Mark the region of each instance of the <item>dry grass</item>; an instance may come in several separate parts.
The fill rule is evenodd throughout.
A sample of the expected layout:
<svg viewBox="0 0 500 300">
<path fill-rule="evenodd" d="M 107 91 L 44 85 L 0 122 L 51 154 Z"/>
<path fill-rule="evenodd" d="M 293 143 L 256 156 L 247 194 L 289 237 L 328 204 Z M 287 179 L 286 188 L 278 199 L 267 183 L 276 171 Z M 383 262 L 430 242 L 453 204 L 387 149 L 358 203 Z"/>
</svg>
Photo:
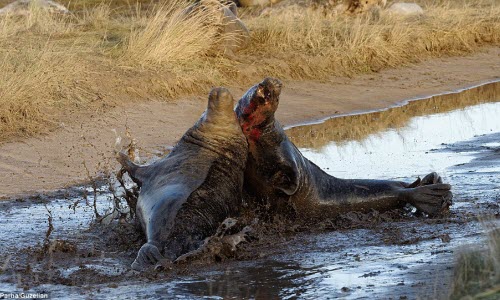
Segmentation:
<svg viewBox="0 0 500 300">
<path fill-rule="evenodd" d="M 490 299 L 492 300 L 500 298 L 500 229 L 492 224 L 487 226 L 489 230 L 487 245 L 486 249 L 471 249 L 465 250 L 459 253 L 455 264 L 454 275 L 450 299 Z"/>
<path fill-rule="evenodd" d="M 54 77 L 58 75 L 56 72 L 47 73 L 44 71 L 48 68 L 55 70 L 57 66 L 53 65 L 52 57 L 48 57 L 46 50 L 39 53 L 34 49 L 23 49 L 22 55 L 11 55 L 5 56 L 2 62 L 0 62 L 0 95 L 1 102 L 0 111 L 0 132 L 2 136 L 6 136 L 10 132 L 27 133 L 40 131 L 48 120 L 46 115 L 41 111 L 41 107 L 54 105 L 52 98 L 45 92 L 48 84 Z"/>
<path fill-rule="evenodd" d="M 55 49 L 50 41 L 50 35 L 56 34 L 61 35 L 67 34 L 70 29 L 63 17 L 50 14 L 35 6 L 30 7 L 31 13 L 25 17 L 8 16 L 0 19 L 0 71 L 0 139 L 16 134 L 28 134 L 40 131 L 52 122 L 48 111 L 43 107 L 53 107 L 55 103 L 54 99 L 50 94 L 50 87 L 57 81 L 61 82 L 65 72 L 63 70 L 65 64 L 69 58 L 70 53 L 65 53 L 61 50 Z"/>
<path fill-rule="evenodd" d="M 100 112 L 124 102 L 174 98 L 186 94 L 204 93 L 211 86 L 244 83 L 260 80 L 263 76 L 275 76 L 285 79 L 325 79 L 333 75 L 353 75 L 359 73 L 377 71 L 383 68 L 406 65 L 433 57 L 447 55 L 462 55 L 476 51 L 485 45 L 498 45 L 500 41 L 500 6 L 496 0 L 420 1 L 428 13 L 423 16 L 403 19 L 384 14 L 356 17 L 326 16 L 320 11 L 286 8 L 267 16 L 254 16 L 243 11 L 243 19 L 252 31 L 252 44 L 234 57 L 213 56 L 213 51 L 223 38 L 217 34 L 218 20 L 208 9 L 187 18 L 183 12 L 187 5 L 181 1 L 166 2 L 163 6 L 150 5 L 148 1 L 133 2 L 117 1 L 101 4 L 93 0 L 79 0 L 71 2 L 74 13 L 67 15 L 52 15 L 33 6 L 27 17 L 0 17 L 0 135 L 0 142 L 14 137 L 44 132 L 66 118 L 68 110 L 82 117 L 87 113 Z"/>
<path fill-rule="evenodd" d="M 222 20 L 218 16 L 216 7 L 208 7 L 204 10 L 195 10 L 186 15 L 186 12 L 179 8 L 186 7 L 190 4 L 185 1 L 174 0 L 166 3 L 166 4 L 146 13 L 144 16 L 139 16 L 136 23 L 141 24 L 131 32 L 125 50 L 125 57 L 130 59 L 143 65 L 147 65 L 152 67 L 164 65 L 176 65 L 187 61 L 191 61 L 195 58 L 207 55 L 214 45 L 222 41 L 218 33 L 218 29 Z"/>
<path fill-rule="evenodd" d="M 323 77 L 331 75 L 350 75 L 371 70 L 376 71 L 382 68 L 400 66 L 435 56 L 470 53 L 486 43 L 499 43 L 499 37 L 497 33 L 500 28 L 500 5 L 485 0 L 483 6 L 477 7 L 477 2 L 469 2 L 460 4 L 449 2 L 444 5 L 427 5 L 425 16 L 417 17 L 403 18 L 382 13 L 379 17 L 369 15 L 356 18 L 345 16 L 324 17 L 321 12 L 310 10 L 305 12 L 284 10 L 268 18 L 255 18 L 248 21 L 249 26 L 253 29 L 254 45 L 248 52 L 252 52 L 256 49 L 261 49 L 261 55 L 287 61 L 288 76 L 292 75 L 296 79 Z M 275 71 L 279 75 L 287 70 Z"/>
</svg>

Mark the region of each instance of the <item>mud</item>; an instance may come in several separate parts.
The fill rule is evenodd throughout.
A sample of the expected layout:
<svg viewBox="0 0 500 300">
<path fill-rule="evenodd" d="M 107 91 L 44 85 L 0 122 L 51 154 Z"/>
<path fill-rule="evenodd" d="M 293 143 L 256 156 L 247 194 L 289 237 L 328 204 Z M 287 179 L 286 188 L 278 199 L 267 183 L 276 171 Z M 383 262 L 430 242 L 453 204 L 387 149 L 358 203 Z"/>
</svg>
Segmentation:
<svg viewBox="0 0 500 300">
<path fill-rule="evenodd" d="M 241 247 L 233 258 L 211 263 L 178 266 L 169 271 L 138 274 L 130 269 L 130 265 L 144 240 L 133 221 L 128 219 L 125 210 L 113 211 L 117 201 L 106 185 L 96 191 L 95 208 L 92 188 L 80 187 L 54 194 L 0 202 L 0 292 L 47 292 L 53 298 L 69 297 L 73 299 L 116 298 L 124 299 L 141 297 L 156 298 L 252 298 L 261 299 L 294 298 L 308 299 L 341 297 L 349 299 L 389 299 L 444 298 L 450 285 L 455 251 L 469 244 L 484 245 L 482 220 L 488 219 L 500 225 L 500 110 L 499 83 L 492 84 L 458 94 L 412 102 L 402 107 L 365 115 L 345 116 L 318 124 L 292 128 L 288 132 L 304 154 L 328 172 L 339 177 L 378 178 L 413 180 L 417 176 L 436 170 L 453 185 L 454 203 L 448 216 L 432 219 L 414 215 L 410 207 L 388 213 L 350 214 L 326 221 L 295 224 L 279 219 L 261 221 L 253 228 L 258 239 Z M 249 214 L 244 222 L 251 222 L 253 215 Z"/>
</svg>

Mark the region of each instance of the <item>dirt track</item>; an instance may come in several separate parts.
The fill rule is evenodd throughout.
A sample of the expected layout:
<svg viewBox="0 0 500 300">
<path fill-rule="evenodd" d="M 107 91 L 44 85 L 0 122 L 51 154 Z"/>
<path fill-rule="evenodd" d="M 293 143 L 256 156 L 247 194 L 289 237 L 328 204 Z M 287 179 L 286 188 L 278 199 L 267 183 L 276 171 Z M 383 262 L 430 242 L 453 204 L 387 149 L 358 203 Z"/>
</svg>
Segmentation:
<svg viewBox="0 0 500 300">
<path fill-rule="evenodd" d="M 173 145 L 186 129 L 192 125 L 205 108 L 205 97 L 192 97 L 169 102 L 147 102 L 137 105 L 123 105 L 103 115 L 95 115 L 67 116 L 67 121 L 60 124 L 60 128 L 48 135 L 0 145 L 0 177 L 2 181 L 0 188 L 0 198 L 10 198 L 20 195 L 63 188 L 89 179 L 108 167 L 114 167 L 113 150 L 115 146 L 116 137 L 114 130 L 123 138 L 127 123 L 133 137 L 137 140 L 144 156 L 150 155 L 156 151 L 160 153 L 167 147 Z M 333 78 L 327 82 L 286 82 L 278 115 L 279 120 L 286 126 L 323 118 L 331 115 L 361 110 L 369 110 L 391 106 L 404 99 L 438 93 L 468 86 L 500 77 L 500 48 L 492 48 L 484 52 L 465 57 L 433 59 L 410 68 L 386 70 L 353 78 Z M 238 87 L 230 87 L 235 97 L 239 97 L 254 82 L 244 82 Z"/>
</svg>

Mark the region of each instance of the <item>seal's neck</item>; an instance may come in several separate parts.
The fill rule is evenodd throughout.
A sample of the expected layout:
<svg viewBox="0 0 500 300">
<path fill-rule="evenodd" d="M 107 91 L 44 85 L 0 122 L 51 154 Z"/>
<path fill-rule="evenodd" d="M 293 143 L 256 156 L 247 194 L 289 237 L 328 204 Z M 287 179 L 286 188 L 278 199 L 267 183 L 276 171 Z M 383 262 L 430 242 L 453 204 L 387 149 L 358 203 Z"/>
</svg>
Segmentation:
<svg viewBox="0 0 500 300">
<path fill-rule="evenodd" d="M 248 145 L 235 116 L 233 111 L 231 111 L 232 116 L 212 114 L 206 111 L 195 125 L 187 131 L 185 135 L 181 139 L 184 143 L 188 143 L 204 149 L 206 149 L 220 156 L 225 157 L 233 161 L 233 164 L 239 166 L 241 164 L 239 156 L 246 156 Z"/>
<path fill-rule="evenodd" d="M 233 110 L 227 111 L 218 111 L 207 109 L 203 114 L 197 124 L 193 127 L 194 131 L 197 131 L 205 137 L 217 140 L 228 138 L 230 138 L 236 135 L 241 135 L 241 129 L 237 121 L 236 115 Z"/>
</svg>

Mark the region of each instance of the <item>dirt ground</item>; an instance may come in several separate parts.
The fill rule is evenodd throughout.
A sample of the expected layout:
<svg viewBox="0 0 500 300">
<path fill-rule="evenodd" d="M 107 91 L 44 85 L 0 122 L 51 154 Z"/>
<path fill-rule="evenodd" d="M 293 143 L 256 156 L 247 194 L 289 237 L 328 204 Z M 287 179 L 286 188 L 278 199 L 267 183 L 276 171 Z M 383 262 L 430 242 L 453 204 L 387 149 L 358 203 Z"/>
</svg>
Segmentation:
<svg viewBox="0 0 500 300">
<path fill-rule="evenodd" d="M 180 137 L 199 117 L 206 105 L 205 96 L 178 99 L 168 102 L 143 102 L 139 104 L 125 104 L 104 114 L 82 115 L 68 115 L 57 130 L 46 135 L 0 145 L 0 199 L 60 189 L 80 183 L 94 177 L 104 170 L 116 167 L 114 159 L 114 149 L 121 149 L 125 143 L 125 127 L 129 128 L 132 137 L 136 139 L 144 157 L 163 153 L 165 149 L 173 145 Z M 337 77 L 325 82 L 300 82 L 286 81 L 277 117 L 286 127 L 325 118 L 331 115 L 378 109 L 394 105 L 405 99 L 440 93 L 473 85 L 500 77 L 500 48 L 491 48 L 471 56 L 433 59 L 407 68 L 386 70 L 352 78 L 343 78 Z M 242 82 L 240 86 L 229 87 L 237 100 L 254 82 Z M 122 142 L 117 144 L 117 136 L 123 137 Z"/>
</svg>

